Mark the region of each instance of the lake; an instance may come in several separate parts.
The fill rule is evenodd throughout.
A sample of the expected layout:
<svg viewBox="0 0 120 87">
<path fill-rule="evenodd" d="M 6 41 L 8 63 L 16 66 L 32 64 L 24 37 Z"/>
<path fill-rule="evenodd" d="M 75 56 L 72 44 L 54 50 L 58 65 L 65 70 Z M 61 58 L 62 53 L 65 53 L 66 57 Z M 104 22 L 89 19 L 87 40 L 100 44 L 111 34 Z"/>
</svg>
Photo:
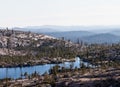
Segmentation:
<svg viewBox="0 0 120 87">
<path fill-rule="evenodd" d="M 39 73 L 41 75 L 45 73 L 45 72 L 49 72 L 50 68 L 51 68 L 57 64 L 46 64 L 44 65 L 39 65 L 26 67 L 19 68 L 21 67 L 7 68 L 0 68 L 0 79 L 7 78 L 5 77 L 10 78 L 16 79 L 21 77 L 21 74 L 24 74 L 26 72 L 29 74 L 31 74 L 35 72 L 35 71 Z M 76 57 L 75 60 L 75 62 L 66 62 L 58 64 L 59 66 L 63 66 L 67 68 L 69 68 L 72 63 L 74 65 L 74 69 L 75 67 L 79 68 L 80 67 L 80 63 L 82 63 L 87 66 L 89 64 L 87 62 L 83 62 L 79 57 Z"/>
</svg>

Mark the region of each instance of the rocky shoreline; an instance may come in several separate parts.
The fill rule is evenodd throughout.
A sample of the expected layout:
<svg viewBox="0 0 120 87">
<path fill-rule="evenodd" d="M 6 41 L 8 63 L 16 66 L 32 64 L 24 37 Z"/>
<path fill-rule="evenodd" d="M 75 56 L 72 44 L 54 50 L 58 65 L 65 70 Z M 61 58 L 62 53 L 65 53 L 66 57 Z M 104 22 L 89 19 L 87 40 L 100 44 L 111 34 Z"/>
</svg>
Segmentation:
<svg viewBox="0 0 120 87">
<path fill-rule="evenodd" d="M 75 58 L 67 59 L 59 57 L 57 58 L 42 58 L 38 60 L 30 60 L 27 62 L 17 64 L 15 63 L 8 64 L 6 63 L 0 63 L 0 68 L 8 68 L 21 67 L 28 67 L 38 65 L 52 64 L 59 64 L 65 62 L 75 62 Z"/>
<path fill-rule="evenodd" d="M 1 82 L 0 87 L 2 87 L 7 85 L 9 87 L 22 87 L 20 86 L 25 87 L 119 87 L 120 83 L 120 69 L 118 68 L 116 69 L 110 68 L 107 69 L 102 71 L 104 73 L 100 73 L 101 71 L 101 69 L 98 70 L 94 69 L 86 69 L 83 74 L 83 71 L 81 70 L 70 70 L 67 72 L 57 73 L 56 75 L 52 74 L 48 75 L 49 74 L 39 75 L 35 74 L 31 75 L 34 77 L 30 78 L 27 74 L 25 79 L 8 80 L 7 82 L 9 83 L 6 84 L 6 79 Z"/>
</svg>

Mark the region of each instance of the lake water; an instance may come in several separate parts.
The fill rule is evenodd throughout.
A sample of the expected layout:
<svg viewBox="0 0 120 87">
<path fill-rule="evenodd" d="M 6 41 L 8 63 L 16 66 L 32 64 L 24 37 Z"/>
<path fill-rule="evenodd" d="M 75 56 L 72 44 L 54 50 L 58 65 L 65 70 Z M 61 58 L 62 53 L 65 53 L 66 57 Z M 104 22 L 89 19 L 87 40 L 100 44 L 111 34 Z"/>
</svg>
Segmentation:
<svg viewBox="0 0 120 87">
<path fill-rule="evenodd" d="M 23 68 L 18 67 L 12 68 L 0 68 L 0 79 L 6 78 L 6 77 L 10 78 L 14 78 L 14 79 L 22 77 L 21 76 L 21 72 L 23 75 L 26 71 L 28 74 L 31 74 L 35 72 L 35 71 L 39 73 L 41 75 L 45 73 L 45 72 L 49 72 L 50 68 L 51 68 L 57 64 L 46 64 L 44 65 L 39 65 L 27 67 L 21 67 Z M 80 66 L 81 61 L 83 63 L 85 63 L 83 64 L 87 66 L 88 63 L 87 62 L 83 62 L 79 57 L 76 57 L 75 60 L 75 62 L 65 62 L 57 65 L 62 66 L 63 66 L 67 68 L 69 68 L 71 64 L 75 65 L 73 66 L 79 68 Z"/>
</svg>

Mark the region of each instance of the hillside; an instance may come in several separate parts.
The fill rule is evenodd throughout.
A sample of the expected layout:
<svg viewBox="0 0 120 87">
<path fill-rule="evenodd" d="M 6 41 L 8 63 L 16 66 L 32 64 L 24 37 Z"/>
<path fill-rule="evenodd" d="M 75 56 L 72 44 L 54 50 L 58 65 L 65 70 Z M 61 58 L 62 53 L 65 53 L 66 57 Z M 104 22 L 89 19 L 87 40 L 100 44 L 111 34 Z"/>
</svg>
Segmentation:
<svg viewBox="0 0 120 87">
<path fill-rule="evenodd" d="M 3 29 L 5 30 L 0 30 L 0 67 L 8 67 L 17 66 L 22 65 L 20 66 L 27 65 L 31 65 L 51 63 L 66 61 L 67 61 L 68 58 L 74 58 L 75 56 L 75 50 L 74 50 L 76 45 L 69 41 L 61 40 L 51 36 L 43 34 L 39 34 L 35 33 L 27 32 L 13 30 Z"/>
<path fill-rule="evenodd" d="M 120 29 L 115 29 L 117 30 L 113 30 L 110 32 L 109 33 L 120 36 Z"/>
<path fill-rule="evenodd" d="M 116 43 L 120 42 L 120 36 L 118 36 L 111 34 L 107 33 L 103 33 L 101 34 L 97 34 L 89 36 L 83 37 L 82 40 L 89 43 Z"/>
<path fill-rule="evenodd" d="M 67 31 L 65 32 L 57 32 L 49 33 L 45 33 L 45 34 L 55 37 L 59 38 L 64 37 L 67 41 L 69 39 L 74 42 L 78 41 L 77 40 L 82 38 L 83 37 L 94 35 L 94 33 L 93 32 L 85 31 Z"/>
<path fill-rule="evenodd" d="M 118 36 L 116 35 L 120 33 L 118 32 L 117 34 L 113 32 L 114 33 L 95 33 L 87 31 L 69 31 L 67 32 L 58 32 L 54 33 L 56 32 L 52 33 L 47 33 L 45 34 L 49 35 L 59 38 L 64 37 L 67 41 L 69 39 L 74 42 L 77 42 L 78 39 L 81 41 L 89 43 L 115 43 L 120 42 L 120 36 Z"/>
<path fill-rule="evenodd" d="M 38 34 L 29 32 L 18 31 L 10 30 L 6 29 L 8 30 L 0 30 L 0 50 L 1 52 L 0 51 L 1 56 L 3 53 L 3 55 L 8 54 L 7 51 L 7 50 L 5 52 L 5 49 L 8 49 L 12 50 L 18 48 L 23 47 L 27 47 L 31 45 L 31 47 L 33 43 L 34 47 L 37 47 L 42 45 L 42 42 L 43 44 L 45 40 L 51 40 L 56 38 L 46 35 L 42 34 Z M 3 47 L 4 49 L 4 51 L 2 51 Z"/>
</svg>

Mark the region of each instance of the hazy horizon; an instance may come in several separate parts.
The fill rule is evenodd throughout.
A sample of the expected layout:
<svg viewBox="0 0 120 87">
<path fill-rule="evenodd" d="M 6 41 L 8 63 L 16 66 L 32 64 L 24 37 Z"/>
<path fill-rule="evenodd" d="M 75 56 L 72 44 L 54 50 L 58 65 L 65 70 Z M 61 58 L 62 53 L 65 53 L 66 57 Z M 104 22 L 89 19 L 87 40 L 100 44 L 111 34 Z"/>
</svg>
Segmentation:
<svg viewBox="0 0 120 87">
<path fill-rule="evenodd" d="M 0 0 L 0 13 L 1 11 L 0 18 L 0 27 L 16 27 L 35 26 L 49 25 L 66 26 L 120 26 L 120 16 L 119 18 L 120 12 L 119 13 L 120 5 L 120 1 L 118 0 L 78 0 L 38 0 Z"/>
<path fill-rule="evenodd" d="M 120 31 L 120 26 L 62 26 L 58 25 L 60 26 L 56 25 L 48 25 L 34 26 L 30 25 L 32 26 L 17 27 L 11 27 L 13 28 L 9 27 L 0 27 L 2 29 L 7 29 L 7 28 L 11 30 L 11 29 L 16 30 L 24 30 L 22 31 L 26 30 L 29 31 L 33 30 L 37 31 L 40 30 L 44 31 L 48 32 L 46 31 L 58 32 L 73 31 L 85 31 L 98 32 L 99 33 L 100 32 L 104 33 L 112 31 Z"/>
</svg>

